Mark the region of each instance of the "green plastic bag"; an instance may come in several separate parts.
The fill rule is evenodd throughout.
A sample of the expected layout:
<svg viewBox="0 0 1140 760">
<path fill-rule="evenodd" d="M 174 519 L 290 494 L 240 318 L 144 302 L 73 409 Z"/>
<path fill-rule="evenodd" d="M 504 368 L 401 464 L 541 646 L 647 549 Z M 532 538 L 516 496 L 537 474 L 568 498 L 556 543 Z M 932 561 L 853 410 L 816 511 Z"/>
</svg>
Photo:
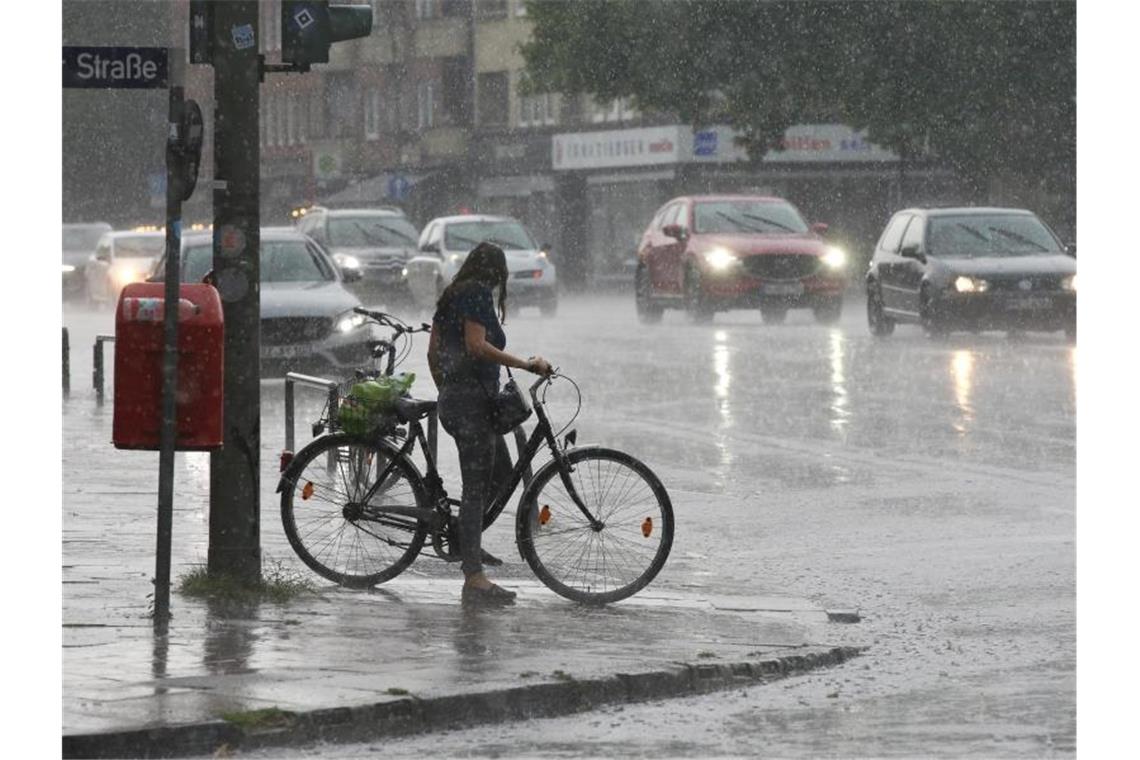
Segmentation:
<svg viewBox="0 0 1140 760">
<path fill-rule="evenodd" d="M 379 426 L 392 411 L 396 398 L 407 395 L 415 379 L 415 373 L 408 372 L 356 383 L 342 402 L 338 411 L 338 418 L 342 429 L 351 434 L 365 434 Z"/>
</svg>

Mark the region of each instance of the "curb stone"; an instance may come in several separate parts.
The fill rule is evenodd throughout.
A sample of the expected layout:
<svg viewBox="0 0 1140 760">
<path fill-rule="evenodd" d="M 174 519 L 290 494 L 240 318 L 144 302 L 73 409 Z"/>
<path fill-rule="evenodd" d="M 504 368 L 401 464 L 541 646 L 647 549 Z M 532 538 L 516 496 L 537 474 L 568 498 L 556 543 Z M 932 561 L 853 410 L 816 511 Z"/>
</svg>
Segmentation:
<svg viewBox="0 0 1140 760">
<path fill-rule="evenodd" d="M 264 729 L 244 728 L 222 720 L 173 726 L 62 736 L 62 758 L 154 758 L 213 754 L 222 744 L 239 751 L 320 741 L 335 742 L 361 741 L 530 718 L 553 717 L 581 712 L 607 704 L 687 696 L 776 680 L 815 669 L 837 665 L 861 654 L 866 647 L 837 647 L 803 654 L 772 657 L 750 662 L 678 664 L 663 670 L 582 680 L 562 680 L 489 691 L 422 699 L 414 697 L 364 706 L 327 708 L 291 714 L 288 725 Z"/>
</svg>

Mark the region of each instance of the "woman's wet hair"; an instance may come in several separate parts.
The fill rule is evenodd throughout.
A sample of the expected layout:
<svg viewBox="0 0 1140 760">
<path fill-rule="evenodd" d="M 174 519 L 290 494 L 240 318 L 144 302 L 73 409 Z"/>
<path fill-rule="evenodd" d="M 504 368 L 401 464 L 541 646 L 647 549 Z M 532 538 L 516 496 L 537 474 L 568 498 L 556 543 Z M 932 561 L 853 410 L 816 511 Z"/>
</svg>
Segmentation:
<svg viewBox="0 0 1140 760">
<path fill-rule="evenodd" d="M 506 296 L 508 273 L 505 253 L 501 247 L 485 241 L 475 246 L 469 253 L 452 281 L 441 294 L 437 302 L 437 308 L 442 308 L 461 289 L 473 282 L 485 285 L 493 291 L 498 290 L 498 308 L 500 321 L 506 323 Z"/>
</svg>

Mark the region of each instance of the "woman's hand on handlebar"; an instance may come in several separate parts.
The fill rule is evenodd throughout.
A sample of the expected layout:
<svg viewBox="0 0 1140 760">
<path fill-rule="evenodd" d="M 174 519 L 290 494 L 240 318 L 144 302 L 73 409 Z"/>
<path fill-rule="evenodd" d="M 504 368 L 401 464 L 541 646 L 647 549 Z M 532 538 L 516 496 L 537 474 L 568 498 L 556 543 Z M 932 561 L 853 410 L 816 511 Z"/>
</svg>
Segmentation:
<svg viewBox="0 0 1140 760">
<path fill-rule="evenodd" d="M 549 362 L 540 356 L 533 356 L 528 359 L 526 369 L 535 374 L 545 377 L 549 377 L 554 372 L 553 368 Z"/>
</svg>

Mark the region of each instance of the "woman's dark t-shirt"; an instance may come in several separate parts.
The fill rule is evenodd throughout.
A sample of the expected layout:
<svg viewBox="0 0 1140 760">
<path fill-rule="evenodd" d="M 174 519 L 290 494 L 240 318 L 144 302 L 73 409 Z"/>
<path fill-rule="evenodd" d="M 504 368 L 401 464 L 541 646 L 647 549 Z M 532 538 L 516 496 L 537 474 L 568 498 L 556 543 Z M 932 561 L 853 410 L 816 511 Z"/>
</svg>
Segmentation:
<svg viewBox="0 0 1140 760">
<path fill-rule="evenodd" d="M 457 288 L 446 303 L 437 309 L 433 318 L 433 329 L 440 331 L 439 364 L 444 385 L 463 384 L 479 381 L 488 393 L 497 392 L 500 372 L 498 364 L 492 361 L 473 358 L 466 352 L 464 334 L 464 320 L 471 320 L 485 326 L 487 342 L 502 351 L 507 339 L 495 311 L 491 289 L 479 282 L 467 282 Z"/>
</svg>

